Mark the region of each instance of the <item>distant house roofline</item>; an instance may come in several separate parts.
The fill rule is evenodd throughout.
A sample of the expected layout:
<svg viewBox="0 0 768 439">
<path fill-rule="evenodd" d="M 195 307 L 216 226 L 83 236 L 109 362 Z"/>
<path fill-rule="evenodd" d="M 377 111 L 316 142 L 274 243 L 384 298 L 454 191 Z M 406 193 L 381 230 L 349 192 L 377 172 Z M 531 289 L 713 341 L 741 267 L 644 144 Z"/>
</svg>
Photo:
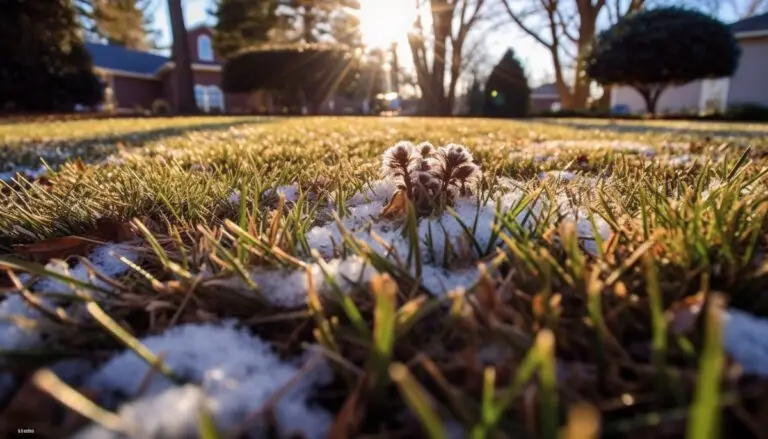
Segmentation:
<svg viewBox="0 0 768 439">
<path fill-rule="evenodd" d="M 198 71 L 221 72 L 222 68 L 220 64 L 192 63 L 192 69 Z M 176 66 L 174 61 L 170 60 L 164 64 L 156 71 L 155 75 L 160 75 L 166 71 L 173 70 Z"/>
<path fill-rule="evenodd" d="M 559 95 L 557 92 L 557 88 L 555 83 L 546 83 L 531 89 L 531 99 L 559 99 Z"/>
<path fill-rule="evenodd" d="M 119 69 L 115 69 L 96 66 L 93 67 L 96 72 L 108 73 L 114 76 L 118 76 L 130 78 L 150 80 L 156 80 L 160 79 L 155 75 L 151 74 L 144 74 L 127 71 Z"/>
<path fill-rule="evenodd" d="M 736 38 L 748 38 L 764 36 L 768 35 L 768 13 L 762 13 L 764 14 L 757 15 L 737 21 L 729 25 L 730 28 Z"/>
<path fill-rule="evenodd" d="M 193 32 L 202 29 L 207 29 L 212 30 L 213 26 L 203 21 L 192 26 L 187 29 L 187 32 Z"/>
<path fill-rule="evenodd" d="M 737 32 L 733 34 L 736 39 L 742 39 L 757 38 L 764 37 L 768 36 L 768 29 L 764 30 L 759 30 L 751 31 Z"/>
</svg>

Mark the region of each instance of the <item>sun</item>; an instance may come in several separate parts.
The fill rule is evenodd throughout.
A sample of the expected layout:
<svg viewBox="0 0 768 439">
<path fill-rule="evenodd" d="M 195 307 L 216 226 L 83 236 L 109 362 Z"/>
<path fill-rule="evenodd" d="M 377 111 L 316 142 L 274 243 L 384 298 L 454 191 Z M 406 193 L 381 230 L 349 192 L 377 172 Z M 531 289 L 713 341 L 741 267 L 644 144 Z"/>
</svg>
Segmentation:
<svg viewBox="0 0 768 439">
<path fill-rule="evenodd" d="M 360 8 L 358 12 L 363 40 L 367 46 L 381 48 L 386 47 L 394 42 L 398 42 L 404 38 L 412 27 L 416 13 L 416 2 L 412 0 L 360 0 Z"/>
</svg>

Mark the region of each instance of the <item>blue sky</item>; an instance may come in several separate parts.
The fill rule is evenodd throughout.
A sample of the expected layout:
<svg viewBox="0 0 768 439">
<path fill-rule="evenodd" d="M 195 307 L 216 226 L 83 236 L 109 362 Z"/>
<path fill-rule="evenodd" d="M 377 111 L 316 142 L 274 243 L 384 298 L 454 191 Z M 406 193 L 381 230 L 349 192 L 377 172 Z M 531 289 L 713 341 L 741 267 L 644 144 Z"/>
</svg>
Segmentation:
<svg viewBox="0 0 768 439">
<path fill-rule="evenodd" d="M 485 40 L 488 53 L 487 54 L 488 61 L 492 64 L 503 55 L 507 48 L 513 47 L 518 57 L 523 63 L 533 85 L 538 85 L 543 81 L 551 78 L 552 69 L 549 54 L 536 42 L 513 25 L 509 24 L 495 32 L 489 34 Z M 212 19 L 207 12 L 212 6 L 212 0 L 183 0 L 185 9 L 185 23 L 189 27 L 206 22 L 211 23 Z M 154 25 L 160 32 L 160 44 L 165 46 L 170 44 L 171 37 L 167 7 L 167 0 L 155 0 L 158 5 L 154 9 Z M 732 10 L 728 7 L 721 7 L 720 18 L 727 22 L 735 21 L 735 17 Z M 404 37 L 400 43 L 400 58 L 407 60 L 411 57 Z M 387 2 L 391 0 L 360 0 L 361 3 L 370 2 Z M 735 0 L 735 4 L 739 5 L 748 0 Z"/>
</svg>

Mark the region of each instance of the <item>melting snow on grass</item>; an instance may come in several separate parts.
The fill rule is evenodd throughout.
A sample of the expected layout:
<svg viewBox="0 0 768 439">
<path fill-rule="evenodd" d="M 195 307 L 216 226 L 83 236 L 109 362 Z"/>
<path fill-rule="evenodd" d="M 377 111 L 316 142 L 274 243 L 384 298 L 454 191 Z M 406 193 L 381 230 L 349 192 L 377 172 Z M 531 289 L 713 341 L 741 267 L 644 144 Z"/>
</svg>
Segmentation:
<svg viewBox="0 0 768 439">
<path fill-rule="evenodd" d="M 262 293 L 273 305 L 284 308 L 297 308 L 303 306 L 306 302 L 308 287 L 308 275 L 306 270 L 279 270 L 257 269 L 252 272 L 251 277 Z M 316 263 L 309 265 L 309 271 L 312 277 L 312 286 L 321 293 L 331 293 L 331 284 L 326 280 L 329 276 L 343 291 L 348 290 L 351 285 L 368 282 L 376 271 L 360 257 L 353 256 L 345 259 L 332 259 L 323 267 Z"/>
<path fill-rule="evenodd" d="M 134 263 L 137 259 L 135 254 L 131 252 L 128 246 L 121 244 L 108 244 L 96 248 L 87 258 L 97 271 L 104 276 L 112 278 L 123 274 L 130 268 L 121 260 L 121 256 Z M 113 287 L 96 276 L 92 276 L 88 267 L 80 261 L 71 269 L 66 262 L 59 260 L 53 260 L 45 266 L 48 270 L 103 289 L 113 289 Z M 36 282 L 34 286 L 35 291 L 64 294 L 72 294 L 74 291 L 71 284 L 49 277 Z"/>
<path fill-rule="evenodd" d="M 221 430 L 241 425 L 249 416 L 257 413 L 277 391 L 287 390 L 274 404 L 276 422 L 281 438 L 300 433 L 309 438 L 323 438 L 333 418 L 325 409 L 310 406 L 311 392 L 318 386 L 328 383 L 332 376 L 329 366 L 322 362 L 288 386 L 300 370 L 300 360 L 295 364 L 280 360 L 262 340 L 234 327 L 233 321 L 219 325 L 185 325 L 172 328 L 160 335 L 148 337 L 141 342 L 155 354 L 164 354 L 164 362 L 175 372 L 191 383 L 179 388 L 163 375 L 156 373 L 146 382 L 150 367 L 131 350 L 115 356 L 88 379 L 88 387 L 98 390 L 102 398 L 100 402 L 108 407 L 120 406 L 119 414 L 125 424 L 134 429 L 133 437 L 194 437 L 197 431 L 200 409 L 206 407 Z M 109 437 L 107 430 L 94 426 L 80 433 L 81 438 Z M 248 430 L 254 437 L 262 437 L 258 423 Z"/>
<path fill-rule="evenodd" d="M 41 166 L 38 168 L 34 168 L 23 166 L 14 168 L 9 171 L 5 172 L 0 172 L 0 181 L 9 182 L 15 179 L 19 173 L 21 174 L 27 178 L 27 179 L 34 180 L 48 172 L 47 168 L 45 166 Z"/>
<path fill-rule="evenodd" d="M 32 348 L 40 342 L 41 334 L 37 324 L 30 328 L 13 320 L 23 318 L 37 321 L 41 317 L 39 312 L 30 307 L 19 294 L 8 295 L 5 300 L 0 303 L 0 326 L 0 349 L 15 350 Z M 109 244 L 96 248 L 87 258 L 98 272 L 108 277 L 115 277 L 123 274 L 128 270 L 128 266 L 120 260 L 120 256 L 132 261 L 136 262 L 136 256 L 127 246 L 120 244 Z M 112 289 L 110 285 L 95 276 L 91 277 L 91 273 L 86 265 L 80 261 L 70 269 L 65 261 L 53 260 L 46 265 L 47 270 L 68 276 L 78 281 L 107 289 Z M 37 281 L 31 287 L 32 291 L 39 292 L 65 294 L 72 294 L 73 290 L 71 285 L 52 278 L 48 277 Z M 31 278 L 27 275 L 23 275 L 19 278 L 24 282 Z M 43 300 L 44 305 L 52 307 L 50 300 Z"/>
<path fill-rule="evenodd" d="M 638 142 L 623 140 L 608 140 L 597 139 L 593 140 L 552 140 L 533 142 L 519 150 L 512 153 L 516 155 L 532 155 L 534 161 L 539 162 L 546 161 L 550 155 L 557 155 L 560 151 L 569 149 L 590 150 L 596 150 L 605 149 L 623 153 L 635 154 L 642 155 L 646 157 L 654 157 L 657 153 L 655 148 L 650 145 Z"/>
<path fill-rule="evenodd" d="M 291 203 L 295 203 L 299 197 L 299 189 L 298 185 L 294 184 L 292 185 L 281 186 L 275 189 L 269 189 L 265 191 L 264 196 L 272 196 L 276 194 L 284 196 L 286 202 Z M 234 190 L 227 196 L 227 201 L 232 204 L 239 204 L 241 195 L 239 190 Z"/>
<path fill-rule="evenodd" d="M 495 235 L 491 227 L 496 224 L 497 213 L 504 214 L 518 204 L 523 197 L 522 190 L 513 190 L 479 205 L 476 198 L 459 198 L 453 208 L 455 213 L 447 212 L 438 217 L 421 219 L 418 226 L 418 233 L 423 261 L 442 262 L 446 245 L 456 249 L 467 245 L 475 247 L 465 228 L 483 250 L 498 245 L 500 241 L 492 242 Z M 368 197 L 370 202 L 360 202 L 364 197 L 358 194 L 352 199 L 359 202 L 348 206 L 348 215 L 341 220 L 342 227 L 381 255 L 393 250 L 402 257 L 408 254 L 409 244 L 408 238 L 402 236 L 402 229 L 390 221 L 376 219 L 386 202 L 386 196 L 389 191 L 382 191 L 378 196 Z M 342 235 L 335 223 L 310 229 L 307 235 L 308 244 L 326 257 L 333 257 L 342 241 Z M 585 242 L 594 242 L 594 232 L 585 210 L 569 208 L 565 199 L 557 200 L 557 211 L 563 218 L 576 221 L 579 237 Z M 537 219 L 544 215 L 549 203 L 541 199 L 525 208 L 515 219 L 518 223 L 530 228 L 535 227 Z M 601 217 L 595 216 L 596 230 L 605 241 L 610 235 L 610 227 Z M 596 247 L 586 244 L 585 249 L 596 254 Z M 387 183 L 379 182 L 377 186 L 388 187 Z"/>
<path fill-rule="evenodd" d="M 23 351 L 37 348 L 42 344 L 47 322 L 38 310 L 33 308 L 18 294 L 7 295 L 0 305 L 0 350 L 11 351 Z M 124 274 L 129 267 L 120 260 L 120 256 L 136 263 L 137 257 L 127 246 L 120 244 L 108 244 L 96 248 L 89 256 L 89 260 L 96 270 L 107 277 L 115 277 Z M 66 262 L 54 260 L 45 265 L 48 270 L 67 275 L 73 279 L 106 289 L 113 289 L 110 285 L 98 278 L 92 277 L 86 265 L 79 261 L 73 268 L 68 268 Z M 30 287 L 33 292 L 73 294 L 72 286 L 52 278 L 48 277 L 39 280 Z M 15 382 L 10 374 L 0 374 L 0 400 L 13 386 L 6 384 Z M 42 298 L 42 305 L 52 310 L 55 306 L 50 299 Z M 22 274 L 19 279 L 25 283 L 31 278 L 28 274 Z"/>
</svg>

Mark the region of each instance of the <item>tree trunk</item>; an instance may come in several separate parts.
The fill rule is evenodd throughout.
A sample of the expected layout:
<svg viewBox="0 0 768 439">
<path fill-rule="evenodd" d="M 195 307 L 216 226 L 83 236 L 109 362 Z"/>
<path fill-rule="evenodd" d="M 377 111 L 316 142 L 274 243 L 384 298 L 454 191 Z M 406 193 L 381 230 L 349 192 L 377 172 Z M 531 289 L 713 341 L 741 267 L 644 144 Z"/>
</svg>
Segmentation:
<svg viewBox="0 0 768 439">
<path fill-rule="evenodd" d="M 399 61 L 397 51 L 398 44 L 395 41 L 391 46 L 392 67 L 391 70 L 391 85 L 392 91 L 399 92 L 399 72 L 400 70 L 399 65 Z"/>
<path fill-rule="evenodd" d="M 302 31 L 303 39 L 305 43 L 315 43 L 316 41 L 313 31 L 315 26 L 315 17 L 314 12 L 310 6 L 304 6 L 302 17 L 302 24 L 303 26 Z"/>
<path fill-rule="evenodd" d="M 445 76 L 447 45 L 447 40 L 451 30 L 453 11 L 452 7 L 446 0 L 431 0 L 431 9 L 433 22 L 434 42 L 434 54 L 432 62 L 432 75 L 431 82 L 432 90 L 431 115 L 439 116 L 450 115 L 450 109 L 445 94 Z"/>
<path fill-rule="evenodd" d="M 658 101 L 660 97 L 667 87 L 660 85 L 654 85 L 650 86 L 644 85 L 633 85 L 632 87 L 642 96 L 646 104 L 646 108 L 647 112 L 651 117 L 655 117 Z"/>
<path fill-rule="evenodd" d="M 589 47 L 594 38 L 596 29 L 596 16 L 589 11 L 582 13 L 580 18 L 581 22 L 579 32 L 576 65 L 577 66 L 574 72 L 573 91 L 571 106 L 572 109 L 581 110 L 587 109 L 587 105 L 590 95 L 590 79 L 586 73 L 585 57 Z"/>
<path fill-rule="evenodd" d="M 168 0 L 168 5 L 173 37 L 173 57 L 175 64 L 174 74 L 176 78 L 177 93 L 176 98 L 176 111 L 181 114 L 197 114 L 199 110 L 195 100 L 193 75 L 191 65 L 191 59 L 181 0 Z"/>
</svg>

